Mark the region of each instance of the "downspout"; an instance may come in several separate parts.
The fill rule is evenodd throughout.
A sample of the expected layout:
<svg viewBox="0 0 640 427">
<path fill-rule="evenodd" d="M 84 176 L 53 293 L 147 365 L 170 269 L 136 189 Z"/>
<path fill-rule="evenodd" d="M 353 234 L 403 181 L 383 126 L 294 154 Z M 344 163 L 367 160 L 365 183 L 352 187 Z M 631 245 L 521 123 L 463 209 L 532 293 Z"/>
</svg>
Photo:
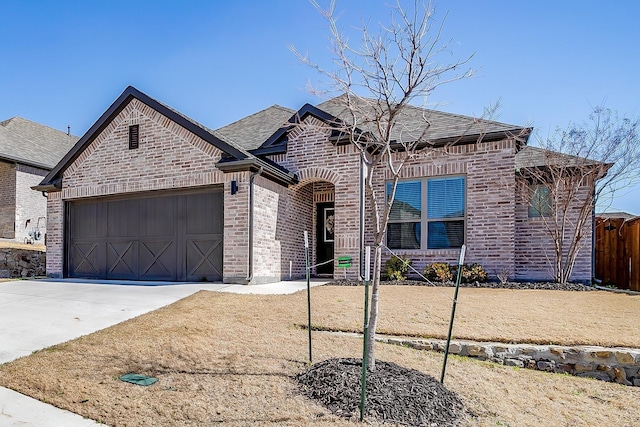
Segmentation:
<svg viewBox="0 0 640 427">
<path fill-rule="evenodd" d="M 250 176 L 249 185 L 249 220 L 248 243 L 248 275 L 245 280 L 248 285 L 253 279 L 253 246 L 254 224 L 254 180 L 256 176 L 260 175 L 263 171 L 263 165 L 257 172 L 253 172 Z"/>
</svg>

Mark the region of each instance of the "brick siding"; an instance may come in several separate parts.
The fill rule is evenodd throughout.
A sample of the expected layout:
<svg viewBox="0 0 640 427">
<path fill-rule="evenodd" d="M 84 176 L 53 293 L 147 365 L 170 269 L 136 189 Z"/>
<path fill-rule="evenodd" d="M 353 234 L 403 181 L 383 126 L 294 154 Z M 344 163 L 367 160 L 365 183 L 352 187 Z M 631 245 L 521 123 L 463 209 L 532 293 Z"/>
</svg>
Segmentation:
<svg viewBox="0 0 640 427">
<path fill-rule="evenodd" d="M 132 100 L 64 173 L 62 192 L 49 194 L 48 245 L 47 267 L 49 276 L 60 276 L 63 269 L 64 202 L 80 198 L 224 184 L 224 257 L 223 278 L 225 282 L 245 282 L 249 275 L 249 172 L 223 173 L 214 167 L 221 154 L 217 149 L 137 100 Z M 299 176 L 299 184 L 286 188 L 257 175 L 254 182 L 253 284 L 288 279 L 291 264 L 291 278 L 305 277 L 303 231 L 309 231 L 312 262 L 316 263 L 316 204 L 333 201 L 335 205 L 335 257 L 350 256 L 353 261 L 346 277 L 357 278 L 359 272 L 360 228 L 360 156 L 352 145 L 336 146 L 330 142 L 324 124 L 310 116 L 303 126 L 293 129 L 288 136 L 287 153 L 269 157 Z M 466 176 L 466 222 L 467 262 L 479 262 L 493 276 L 504 271 L 517 278 L 540 273 L 540 253 L 526 245 L 526 236 L 536 232 L 536 222 L 526 221 L 526 208 L 517 206 L 515 192 L 515 141 L 507 139 L 499 142 L 489 142 L 451 147 L 445 152 L 415 158 L 407 163 L 401 174 L 402 179 L 457 175 Z M 419 270 L 427 263 L 438 261 L 455 262 L 459 249 L 451 250 L 407 250 L 399 252 L 411 258 Z M 137 150 L 128 149 L 128 127 L 131 123 L 140 125 L 140 144 Z M 378 197 L 384 202 L 386 174 L 382 172 L 375 185 Z M 575 276 L 582 276 L 591 262 L 580 257 Z M 366 241 L 370 242 L 372 230 L 368 217 L 365 222 Z M 238 183 L 238 193 L 231 195 L 231 180 Z"/>
<path fill-rule="evenodd" d="M 221 151 L 134 98 L 105 128 L 64 172 L 62 192 L 49 194 L 48 245 L 47 267 L 48 275 L 61 277 L 63 269 L 63 255 L 64 221 L 63 202 L 81 198 L 152 191 L 156 190 L 201 187 L 225 183 L 225 205 L 234 205 L 227 195 L 230 180 L 240 178 L 244 184 L 246 177 L 235 174 L 225 174 L 215 168 L 215 163 L 221 158 Z M 225 220 L 234 221 L 225 227 L 225 257 L 228 251 L 230 259 L 224 259 L 224 270 L 236 275 L 235 269 L 246 269 L 246 251 L 242 254 L 241 240 L 246 244 L 246 237 L 234 239 L 236 234 L 246 233 L 246 227 L 241 224 L 248 208 L 246 203 L 228 215 L 225 210 Z M 139 149 L 130 150 L 128 144 L 128 128 L 134 124 L 140 125 Z M 242 185 L 234 200 L 240 200 L 245 189 Z M 242 256 L 244 268 L 236 261 Z M 228 249 L 236 241 L 233 250 Z"/>
<path fill-rule="evenodd" d="M 57 278 L 61 278 L 63 273 L 64 235 L 64 219 L 65 215 L 64 208 L 64 204 L 61 192 L 49 192 L 47 198 L 47 225 L 46 246 L 47 250 L 46 263 L 46 271 L 48 277 Z"/>
<path fill-rule="evenodd" d="M 18 164 L 15 169 L 16 179 L 16 198 L 15 209 L 16 231 L 15 239 L 22 242 L 26 238 L 30 238 L 29 233 L 38 229 L 41 234 L 41 241 L 38 243 L 43 243 L 44 236 L 46 232 L 46 217 L 47 201 L 41 192 L 32 190 L 31 187 L 38 185 L 47 174 L 48 171 L 34 167 Z"/>
<path fill-rule="evenodd" d="M 406 163 L 400 174 L 400 180 L 447 176 L 465 176 L 466 192 L 466 241 L 467 249 L 465 262 L 470 263 L 476 262 L 482 265 L 492 277 L 503 271 L 509 271 L 513 277 L 515 260 L 515 176 L 514 172 L 515 144 L 511 139 L 496 142 L 482 143 L 450 147 L 443 151 L 421 153 Z M 427 263 L 440 262 L 455 263 L 459 256 L 459 249 L 418 249 L 414 250 L 393 250 L 396 254 L 405 256 L 412 260 L 414 268 L 421 272 Z M 375 189 L 380 204 L 385 202 L 385 182 L 392 178 L 385 166 L 378 176 L 385 176 L 376 182 Z M 383 263 L 392 256 L 386 249 L 383 253 Z M 368 236 L 372 236 L 373 228 L 367 225 L 365 229 Z M 366 244 L 372 244 L 373 237 L 367 237 Z"/>
<path fill-rule="evenodd" d="M 0 162 L 0 200 L 2 200 L 0 207 L 0 237 L 3 238 L 13 239 L 15 236 L 15 225 L 16 187 L 16 179 L 15 164 L 3 162 Z"/>
<path fill-rule="evenodd" d="M 519 192 L 516 199 L 516 280 L 551 280 L 554 276 L 554 245 L 550 234 L 546 230 L 543 218 L 529 218 L 528 211 L 528 204 Z M 592 221 L 588 220 L 582 232 L 581 247 L 577 257 L 571 277 L 571 281 L 590 281 L 592 276 Z M 570 237 L 574 234 L 571 224 L 575 224 L 577 217 L 577 210 L 571 209 L 569 213 L 567 235 L 564 243 L 565 247 L 570 244 Z M 577 194 L 578 204 L 582 205 L 589 187 L 584 186 Z"/>
</svg>

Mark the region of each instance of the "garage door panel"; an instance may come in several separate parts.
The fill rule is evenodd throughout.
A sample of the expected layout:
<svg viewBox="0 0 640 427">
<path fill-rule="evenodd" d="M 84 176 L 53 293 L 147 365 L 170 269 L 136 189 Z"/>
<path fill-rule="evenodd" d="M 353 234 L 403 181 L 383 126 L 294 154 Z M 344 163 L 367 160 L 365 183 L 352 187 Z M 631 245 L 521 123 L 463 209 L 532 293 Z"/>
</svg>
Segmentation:
<svg viewBox="0 0 640 427">
<path fill-rule="evenodd" d="M 137 278 L 138 274 L 138 242 L 133 240 L 124 240 L 122 241 L 111 241 L 106 243 L 106 277 L 109 279 L 129 279 L 133 280 Z"/>
<path fill-rule="evenodd" d="M 95 238 L 100 235 L 98 227 L 100 209 L 99 208 L 99 204 L 93 203 L 79 203 L 74 206 L 69 222 L 71 226 L 70 231 L 71 238 L 81 239 L 85 238 Z"/>
<path fill-rule="evenodd" d="M 110 237 L 138 237 L 139 208 L 138 200 L 120 200 L 118 201 L 110 201 L 106 203 L 107 215 L 107 235 Z"/>
<path fill-rule="evenodd" d="M 158 196 L 147 193 L 135 198 L 115 199 L 97 199 L 91 202 L 83 201 L 68 203 L 67 276 L 74 277 L 109 279 L 182 281 L 187 280 L 201 280 L 216 281 L 222 279 L 223 249 L 223 193 L 218 191 L 181 194 L 174 193 Z"/>
<path fill-rule="evenodd" d="M 187 246 L 186 250 L 187 258 L 187 280 L 194 281 L 214 281 L 222 279 L 222 253 L 223 243 L 222 234 L 217 235 L 201 236 L 194 239 L 187 239 Z"/>
<path fill-rule="evenodd" d="M 201 193 L 188 195 L 186 202 L 186 235 L 201 234 L 222 234 L 224 225 L 223 220 L 223 211 L 219 208 L 223 203 L 223 195 L 220 191 L 215 193 Z"/>
<path fill-rule="evenodd" d="M 140 215 L 139 228 L 139 234 L 141 237 L 156 236 L 174 236 L 176 232 L 176 218 L 177 196 L 166 196 L 168 197 L 148 198 L 140 199 L 139 210 Z"/>
<path fill-rule="evenodd" d="M 73 277 L 84 277 L 97 278 L 101 277 L 100 264 L 100 249 L 98 243 L 90 241 L 88 242 L 79 241 L 71 245 L 69 256 L 70 272 L 76 273 L 70 276 Z"/>
<path fill-rule="evenodd" d="M 177 254 L 177 244 L 172 240 L 155 239 L 153 240 L 145 240 L 140 242 L 139 259 L 139 279 L 144 280 L 178 280 L 178 274 L 176 262 Z"/>
</svg>

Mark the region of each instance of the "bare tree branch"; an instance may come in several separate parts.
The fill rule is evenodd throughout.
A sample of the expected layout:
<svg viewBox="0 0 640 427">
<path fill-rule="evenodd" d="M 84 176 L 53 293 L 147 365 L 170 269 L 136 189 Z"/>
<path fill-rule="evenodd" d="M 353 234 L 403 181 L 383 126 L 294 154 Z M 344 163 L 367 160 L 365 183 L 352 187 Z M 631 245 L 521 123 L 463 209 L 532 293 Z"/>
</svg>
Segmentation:
<svg viewBox="0 0 640 427">
<path fill-rule="evenodd" d="M 591 243 L 586 234 L 590 229 L 595 204 L 610 202 L 617 192 L 639 179 L 640 159 L 640 121 L 618 116 L 614 111 L 596 106 L 586 122 L 581 124 L 571 124 L 565 129 L 558 129 L 555 134 L 543 141 L 539 141 L 540 148 L 529 147 L 529 164 L 521 168 L 519 177 L 521 182 L 520 193 L 522 202 L 539 213 L 546 233 L 553 243 L 555 253 L 547 255 L 555 281 L 564 283 L 570 280 L 579 254 Z M 531 200 L 529 190 L 531 185 L 543 186 L 549 193 L 548 200 L 543 207 L 540 200 Z"/>
</svg>

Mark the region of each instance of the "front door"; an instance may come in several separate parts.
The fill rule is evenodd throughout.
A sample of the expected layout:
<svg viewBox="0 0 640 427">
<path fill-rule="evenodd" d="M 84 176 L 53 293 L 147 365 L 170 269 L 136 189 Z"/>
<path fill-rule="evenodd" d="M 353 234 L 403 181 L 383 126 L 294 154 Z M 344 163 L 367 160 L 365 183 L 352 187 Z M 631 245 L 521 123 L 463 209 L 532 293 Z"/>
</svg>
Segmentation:
<svg viewBox="0 0 640 427">
<path fill-rule="evenodd" d="M 316 251 L 316 265 L 330 260 L 332 261 L 334 257 L 334 203 L 317 203 L 317 233 L 316 240 L 317 244 Z M 330 262 L 316 267 L 316 274 L 321 275 L 332 275 L 334 270 L 334 263 Z"/>
</svg>

